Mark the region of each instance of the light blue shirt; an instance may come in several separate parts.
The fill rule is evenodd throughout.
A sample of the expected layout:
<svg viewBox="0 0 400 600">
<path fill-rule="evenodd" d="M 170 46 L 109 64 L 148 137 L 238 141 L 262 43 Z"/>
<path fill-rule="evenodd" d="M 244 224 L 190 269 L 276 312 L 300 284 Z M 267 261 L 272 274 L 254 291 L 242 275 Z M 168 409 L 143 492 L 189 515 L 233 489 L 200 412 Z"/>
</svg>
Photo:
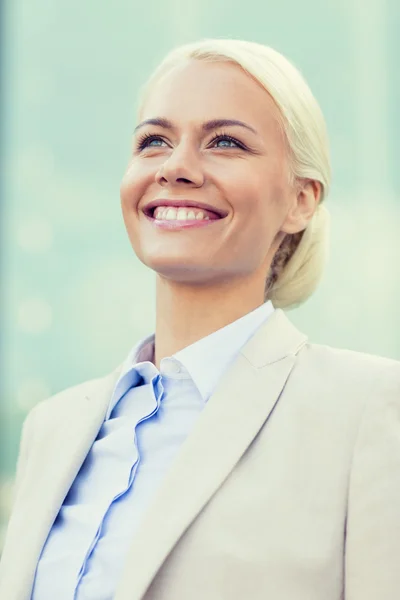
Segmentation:
<svg viewBox="0 0 400 600">
<path fill-rule="evenodd" d="M 159 371 L 152 362 L 154 351 L 154 335 L 148 337 L 132 350 L 124 364 L 113 393 L 103 425 L 65 499 L 44 546 L 36 572 L 32 600 L 112 600 L 123 569 L 128 549 L 143 515 L 173 460 L 221 378 L 240 350 L 260 326 L 273 313 L 273 305 L 268 302 L 234 322 L 161 361 Z"/>
</svg>

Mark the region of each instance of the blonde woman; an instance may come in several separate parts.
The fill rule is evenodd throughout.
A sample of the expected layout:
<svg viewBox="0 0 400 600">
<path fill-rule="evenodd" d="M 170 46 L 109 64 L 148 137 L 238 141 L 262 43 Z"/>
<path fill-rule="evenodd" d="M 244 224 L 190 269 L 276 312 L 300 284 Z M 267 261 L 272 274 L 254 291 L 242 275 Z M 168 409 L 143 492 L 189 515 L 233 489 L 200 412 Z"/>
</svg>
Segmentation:
<svg viewBox="0 0 400 600">
<path fill-rule="evenodd" d="M 300 74 L 284 57 L 268 47 L 243 41 L 209 40 L 178 48 L 168 55 L 150 79 L 143 96 L 129 164 L 121 186 L 122 209 L 128 235 L 139 259 L 157 274 L 155 333 L 137 344 L 123 364 L 109 376 L 71 388 L 38 405 L 27 418 L 22 435 L 15 502 L 1 564 L 0 597 L 5 600 L 398 600 L 400 593 L 400 367 L 397 362 L 313 344 L 291 324 L 282 309 L 304 302 L 313 293 L 324 267 L 328 221 L 325 199 L 329 188 L 330 171 L 325 124 L 316 100 Z"/>
</svg>

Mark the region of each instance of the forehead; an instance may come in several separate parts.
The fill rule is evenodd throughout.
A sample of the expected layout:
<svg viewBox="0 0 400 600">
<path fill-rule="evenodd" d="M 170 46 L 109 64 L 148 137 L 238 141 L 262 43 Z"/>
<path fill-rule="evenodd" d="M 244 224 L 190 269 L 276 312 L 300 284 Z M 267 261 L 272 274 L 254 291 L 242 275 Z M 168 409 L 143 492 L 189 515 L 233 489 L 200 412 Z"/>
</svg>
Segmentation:
<svg viewBox="0 0 400 600">
<path fill-rule="evenodd" d="M 187 60 L 161 76 L 153 85 L 141 110 L 141 119 L 165 117 L 178 123 L 202 121 L 223 118 L 243 120 L 258 129 L 277 127 L 280 121 L 280 115 L 279 110 L 269 93 L 255 80 L 239 66 L 225 61 L 209 62 L 198 60 Z"/>
</svg>

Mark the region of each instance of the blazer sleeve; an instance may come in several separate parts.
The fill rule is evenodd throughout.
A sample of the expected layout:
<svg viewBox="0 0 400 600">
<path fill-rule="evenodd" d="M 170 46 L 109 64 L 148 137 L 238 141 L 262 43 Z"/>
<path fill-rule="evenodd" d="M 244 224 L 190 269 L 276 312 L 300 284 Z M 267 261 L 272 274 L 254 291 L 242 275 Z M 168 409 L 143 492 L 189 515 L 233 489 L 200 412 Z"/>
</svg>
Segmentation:
<svg viewBox="0 0 400 600">
<path fill-rule="evenodd" d="M 367 403 L 359 429 L 350 473 L 346 535 L 345 566 L 345 600 L 400 600 L 400 368 L 397 363 L 389 372 L 381 376 L 375 387 L 371 401 Z"/>
</svg>

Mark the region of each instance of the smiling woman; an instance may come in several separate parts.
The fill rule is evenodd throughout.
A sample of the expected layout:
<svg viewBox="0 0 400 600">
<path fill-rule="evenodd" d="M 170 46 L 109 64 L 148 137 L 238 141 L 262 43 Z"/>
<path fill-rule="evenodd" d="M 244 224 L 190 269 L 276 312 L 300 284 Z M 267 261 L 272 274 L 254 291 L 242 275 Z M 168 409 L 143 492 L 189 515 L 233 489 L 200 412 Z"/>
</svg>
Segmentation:
<svg viewBox="0 0 400 600">
<path fill-rule="evenodd" d="M 395 600 L 400 586 L 400 367 L 397 362 L 312 344 L 292 325 L 281 309 L 304 302 L 316 288 L 325 263 L 328 218 L 324 203 L 331 179 L 325 122 L 310 89 L 296 69 L 274 49 L 238 40 L 209 40 L 176 49 L 161 63 L 144 90 L 129 163 L 121 184 L 122 213 L 131 244 L 138 258 L 157 275 L 155 333 L 137 344 L 122 365 L 109 376 L 70 389 L 36 406 L 25 422 L 18 467 L 17 492 L 0 571 L 0 596 L 11 600 L 221 600 L 265 600 Z"/>
</svg>

